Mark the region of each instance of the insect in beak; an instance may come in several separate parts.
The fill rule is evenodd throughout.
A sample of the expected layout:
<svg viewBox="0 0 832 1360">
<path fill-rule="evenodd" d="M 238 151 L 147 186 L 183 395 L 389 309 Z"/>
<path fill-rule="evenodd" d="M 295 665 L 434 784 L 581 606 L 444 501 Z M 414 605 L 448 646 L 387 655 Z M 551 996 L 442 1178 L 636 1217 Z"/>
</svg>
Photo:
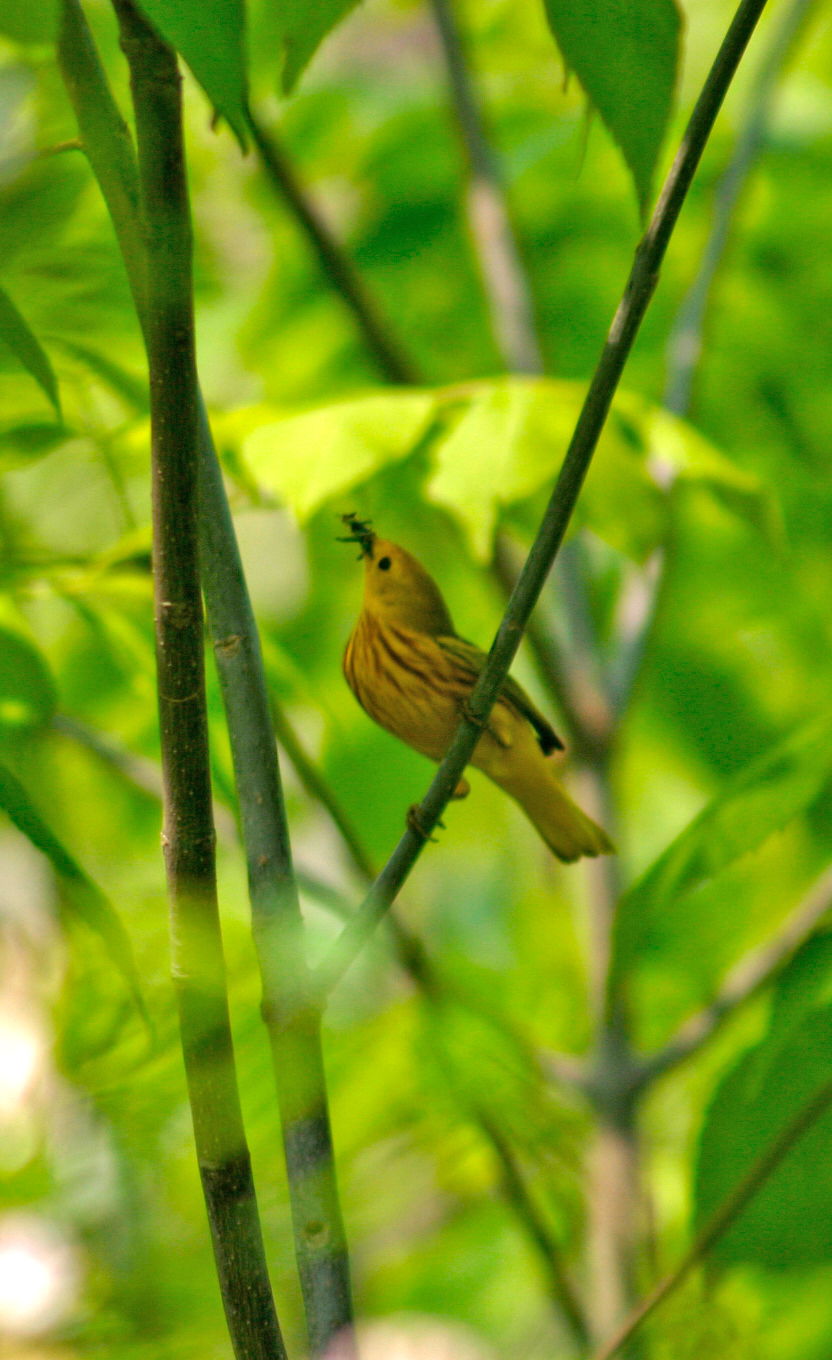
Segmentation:
<svg viewBox="0 0 832 1360">
<path fill-rule="evenodd" d="M 371 520 L 359 520 L 354 512 L 341 514 L 340 518 L 350 531 L 349 536 L 337 537 L 336 542 L 358 543 L 361 549 L 359 560 L 366 556 L 372 558 L 372 546 L 376 536 L 371 527 Z"/>
</svg>

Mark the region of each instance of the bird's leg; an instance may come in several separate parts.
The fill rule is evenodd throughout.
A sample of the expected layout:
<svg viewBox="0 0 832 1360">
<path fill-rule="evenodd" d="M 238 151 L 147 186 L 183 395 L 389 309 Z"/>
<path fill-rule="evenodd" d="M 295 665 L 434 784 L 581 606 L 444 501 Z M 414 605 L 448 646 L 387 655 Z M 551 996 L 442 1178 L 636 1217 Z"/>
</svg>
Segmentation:
<svg viewBox="0 0 832 1360">
<path fill-rule="evenodd" d="M 406 816 L 406 823 L 408 827 L 422 837 L 424 841 L 436 842 L 438 838 L 432 835 L 426 830 L 422 824 L 420 816 L 420 804 L 413 804 L 408 809 Z M 440 820 L 437 825 L 444 830 L 445 826 Z"/>
<path fill-rule="evenodd" d="M 455 800 L 461 800 L 468 796 L 471 787 L 469 781 L 463 777 L 461 777 L 451 797 Z"/>
</svg>

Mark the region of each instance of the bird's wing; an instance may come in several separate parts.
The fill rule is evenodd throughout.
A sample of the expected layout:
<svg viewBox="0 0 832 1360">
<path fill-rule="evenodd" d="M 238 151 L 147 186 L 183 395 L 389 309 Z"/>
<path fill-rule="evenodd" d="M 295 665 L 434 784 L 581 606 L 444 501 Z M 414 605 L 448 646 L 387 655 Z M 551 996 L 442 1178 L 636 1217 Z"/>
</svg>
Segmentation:
<svg viewBox="0 0 832 1360">
<path fill-rule="evenodd" d="M 548 721 L 540 712 L 517 681 L 510 676 L 506 679 L 500 695 L 528 720 L 536 732 L 541 750 L 547 755 L 554 750 L 564 750 L 564 745 Z M 470 675 L 472 687 L 487 661 L 487 655 L 475 645 L 456 636 L 444 637 L 434 639 L 443 653 Z"/>
</svg>

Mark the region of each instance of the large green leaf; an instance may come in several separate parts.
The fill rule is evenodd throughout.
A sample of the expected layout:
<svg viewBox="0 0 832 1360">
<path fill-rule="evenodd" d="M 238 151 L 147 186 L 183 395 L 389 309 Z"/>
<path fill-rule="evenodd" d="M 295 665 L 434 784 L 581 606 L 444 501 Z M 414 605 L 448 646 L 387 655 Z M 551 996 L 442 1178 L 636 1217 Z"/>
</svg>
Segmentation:
<svg viewBox="0 0 832 1360">
<path fill-rule="evenodd" d="M 50 361 L 38 340 L 6 291 L 0 286 L 0 342 L 13 354 L 16 359 L 31 375 L 40 386 L 59 414 L 60 408 L 57 381 Z"/>
<path fill-rule="evenodd" d="M 283 58 L 281 77 L 283 92 L 289 94 L 294 88 L 300 76 L 322 41 L 343 17 L 356 6 L 359 0 L 318 0 L 312 5 L 303 0 L 271 0 L 275 7 L 278 40 Z"/>
<path fill-rule="evenodd" d="M 513 378 L 475 385 L 475 392 L 458 423 L 436 441 L 436 471 L 427 484 L 427 496 L 451 511 L 462 524 L 474 554 L 484 561 L 491 556 L 494 529 L 501 510 L 553 484 L 578 417 L 585 392 L 584 385 L 565 381 Z M 665 511 L 661 489 L 651 478 L 641 451 L 622 436 L 616 423 L 608 421 L 583 491 L 575 521 L 588 523 L 613 546 L 641 561 L 664 535 Z"/>
<path fill-rule="evenodd" d="M 281 419 L 260 426 L 244 440 L 245 461 L 258 481 L 288 504 L 302 520 L 315 512 L 325 500 L 340 496 L 385 465 L 405 457 L 425 434 L 436 406 L 436 398 L 425 392 L 375 394 Z"/>
<path fill-rule="evenodd" d="M 695 1223 L 700 1228 L 752 1165 L 796 1115 L 829 1080 L 832 1069 L 832 1007 L 810 1013 L 778 1052 L 774 1063 L 765 1062 L 767 1039 L 743 1057 L 722 1081 L 709 1108 L 701 1137 L 695 1183 Z M 832 1132 L 832 1111 L 828 1110 L 794 1147 L 711 1254 L 711 1264 L 721 1267 L 753 1261 L 775 1269 L 827 1262 L 832 1254 L 832 1161 L 828 1155 Z"/>
<path fill-rule="evenodd" d="M 642 214 L 646 210 L 657 158 L 670 113 L 678 63 L 681 19 L 673 0 L 576 0 L 543 0 L 551 27 L 568 69 L 574 70 L 587 94 L 622 151 L 633 176 Z"/>
<path fill-rule="evenodd" d="M 256 480 L 283 500 L 302 518 L 416 448 L 431 429 L 432 465 L 425 488 L 426 497 L 450 511 L 463 528 L 475 558 L 490 560 L 495 528 L 503 511 L 552 488 L 586 394 L 584 383 L 517 377 L 470 383 L 432 392 L 384 391 L 276 420 L 272 407 L 247 408 L 214 421 L 220 442 L 242 443 L 246 464 Z M 669 521 L 668 487 L 678 478 L 702 484 L 750 522 L 774 536 L 774 512 L 769 498 L 757 479 L 737 468 L 689 425 L 632 393 L 617 396 L 576 510 L 575 525 L 586 524 L 613 547 L 641 563 L 665 538 Z"/>
<path fill-rule="evenodd" d="M 39 851 L 48 858 L 60 883 L 65 901 L 73 912 L 100 936 L 111 957 L 127 981 L 134 999 L 143 1016 L 145 1011 L 129 936 L 119 917 L 102 891 L 86 873 L 42 818 L 25 787 L 9 769 L 0 764 L 0 808 Z"/>
<path fill-rule="evenodd" d="M 165 40 L 180 53 L 218 113 L 228 121 L 244 149 L 246 144 L 247 73 L 245 45 L 245 12 L 243 0 L 199 0 L 139 0 L 139 7 Z"/>
<path fill-rule="evenodd" d="M 677 901 L 751 851 L 810 804 L 822 788 L 832 770 L 832 718 L 825 715 L 785 739 L 728 782 L 724 790 L 706 806 L 621 899 L 616 920 L 614 946 L 615 968 L 626 969 L 640 952 L 649 949 L 652 930 L 667 911 L 675 911 Z"/>
</svg>

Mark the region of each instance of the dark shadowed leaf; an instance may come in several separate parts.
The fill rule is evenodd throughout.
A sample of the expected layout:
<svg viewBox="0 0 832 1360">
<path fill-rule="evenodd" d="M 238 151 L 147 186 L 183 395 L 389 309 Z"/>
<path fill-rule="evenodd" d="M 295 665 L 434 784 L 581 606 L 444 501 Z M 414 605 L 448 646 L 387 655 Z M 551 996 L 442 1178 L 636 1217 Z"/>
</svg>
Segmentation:
<svg viewBox="0 0 832 1360">
<path fill-rule="evenodd" d="M 0 737 L 3 732 L 17 732 L 45 724 L 51 717 L 56 705 L 55 685 L 47 662 L 34 640 L 12 621 L 1 621 L 0 626 Z"/>
<path fill-rule="evenodd" d="M 40 386 L 60 415 L 60 405 L 57 383 L 51 363 L 40 343 L 6 291 L 0 287 L 0 340 Z"/>
<path fill-rule="evenodd" d="M 829 1079 L 832 1068 L 832 1008 L 811 1012 L 770 1064 L 764 1060 L 768 1039 L 743 1057 L 723 1079 L 709 1108 L 701 1138 L 695 1184 L 695 1222 L 700 1228 L 756 1160 Z M 832 1249 L 832 1165 L 828 1153 L 832 1131 L 832 1111 L 828 1110 L 799 1141 L 711 1253 L 711 1264 L 720 1267 L 742 1263 L 759 1263 L 773 1269 L 828 1262 Z"/>
<path fill-rule="evenodd" d="M 678 62 L 680 18 L 673 0 L 550 0 L 544 2 L 550 25 L 568 68 L 573 70 L 623 153 L 631 171 L 642 213 L 646 211 L 656 162 L 671 109 Z"/>
<path fill-rule="evenodd" d="M 48 858 L 59 881 L 67 908 L 99 935 L 113 960 L 125 978 L 138 1008 L 145 1016 L 145 1010 L 129 937 L 120 919 L 104 894 L 82 868 L 41 817 L 24 786 L 8 768 L 0 765 L 0 808 L 37 849 Z"/>
<path fill-rule="evenodd" d="M 184 0 L 141 0 L 140 8 L 158 31 L 182 56 L 218 113 L 228 121 L 242 146 L 246 146 L 246 123 L 247 73 L 245 47 L 245 12 L 242 0 L 202 0 L 197 4 Z"/>
</svg>

